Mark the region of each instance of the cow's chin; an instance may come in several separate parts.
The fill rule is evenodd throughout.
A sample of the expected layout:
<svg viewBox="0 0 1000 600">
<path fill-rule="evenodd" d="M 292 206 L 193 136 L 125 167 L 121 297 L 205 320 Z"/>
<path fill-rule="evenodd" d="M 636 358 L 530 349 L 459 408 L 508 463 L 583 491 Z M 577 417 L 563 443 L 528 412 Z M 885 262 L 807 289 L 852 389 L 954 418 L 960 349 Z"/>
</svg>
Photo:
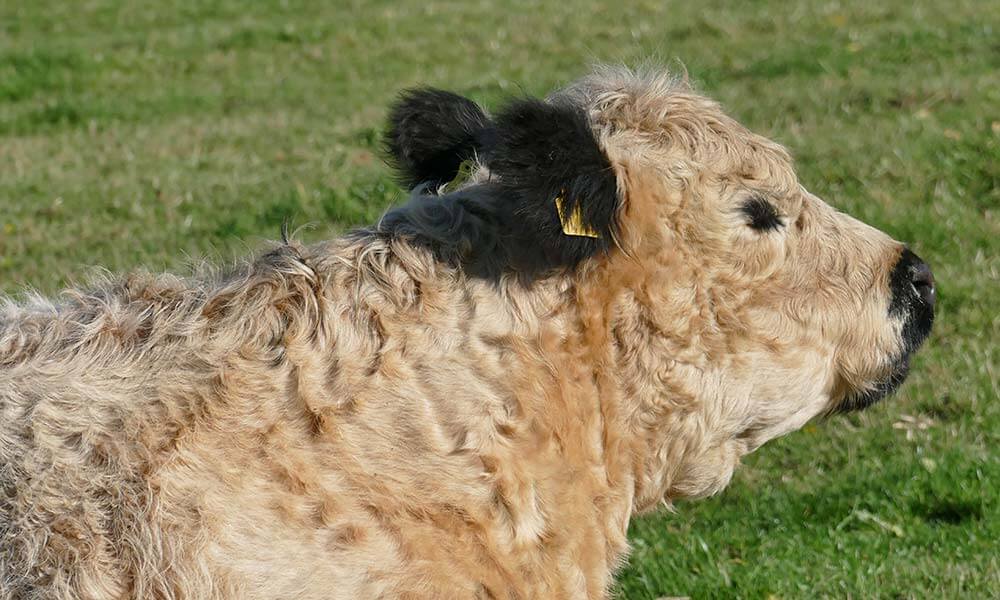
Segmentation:
<svg viewBox="0 0 1000 600">
<path fill-rule="evenodd" d="M 846 413 L 860 411 L 872 406 L 896 391 L 904 381 L 909 373 L 910 361 L 909 354 L 904 354 L 895 360 L 891 366 L 880 376 L 863 388 L 849 390 L 840 402 L 835 405 L 832 413 Z"/>
</svg>

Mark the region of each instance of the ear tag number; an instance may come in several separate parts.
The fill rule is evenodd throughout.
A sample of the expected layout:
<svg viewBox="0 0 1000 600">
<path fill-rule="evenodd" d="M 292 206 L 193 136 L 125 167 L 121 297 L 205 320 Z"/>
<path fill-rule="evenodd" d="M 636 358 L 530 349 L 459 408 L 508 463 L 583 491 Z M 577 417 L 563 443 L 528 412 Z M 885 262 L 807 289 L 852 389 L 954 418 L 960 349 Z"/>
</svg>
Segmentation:
<svg viewBox="0 0 1000 600">
<path fill-rule="evenodd" d="M 578 203 L 568 214 L 564 208 L 564 199 L 561 195 L 556 197 L 554 201 L 556 206 L 561 223 L 563 233 L 568 236 L 595 238 L 600 239 L 600 234 L 592 228 L 584 224 L 580 205 Z"/>
</svg>

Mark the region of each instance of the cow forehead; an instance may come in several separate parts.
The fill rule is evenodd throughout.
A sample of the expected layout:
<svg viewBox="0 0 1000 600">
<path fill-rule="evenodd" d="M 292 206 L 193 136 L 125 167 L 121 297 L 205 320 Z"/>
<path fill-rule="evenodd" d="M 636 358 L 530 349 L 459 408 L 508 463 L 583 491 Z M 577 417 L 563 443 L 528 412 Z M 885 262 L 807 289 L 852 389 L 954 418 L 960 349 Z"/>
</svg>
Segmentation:
<svg viewBox="0 0 1000 600">
<path fill-rule="evenodd" d="M 551 95 L 550 101 L 576 104 L 589 115 L 597 136 L 607 150 L 625 160 L 664 164 L 681 156 L 701 174 L 710 173 L 727 182 L 770 193 L 778 198 L 797 195 L 800 190 L 790 155 L 783 146 L 750 130 L 726 114 L 718 103 L 694 91 L 686 79 L 655 70 L 634 70 L 622 67 L 598 67 L 595 71 Z"/>
</svg>

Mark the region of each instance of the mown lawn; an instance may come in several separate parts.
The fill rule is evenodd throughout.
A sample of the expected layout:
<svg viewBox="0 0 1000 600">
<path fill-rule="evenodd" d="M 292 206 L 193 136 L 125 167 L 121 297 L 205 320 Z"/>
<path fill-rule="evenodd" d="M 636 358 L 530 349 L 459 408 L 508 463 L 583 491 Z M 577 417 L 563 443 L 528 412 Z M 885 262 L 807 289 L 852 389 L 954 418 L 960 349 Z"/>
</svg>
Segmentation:
<svg viewBox="0 0 1000 600">
<path fill-rule="evenodd" d="M 638 62 L 647 58 L 680 67 L 740 120 L 792 148 L 805 186 L 830 202 L 904 240 L 933 265 L 940 288 L 937 327 L 908 384 L 894 399 L 862 415 L 832 418 L 769 445 L 747 460 L 727 492 L 705 502 L 680 504 L 677 513 L 639 519 L 632 528 L 634 552 L 617 590 L 621 598 L 652 599 L 660 596 L 727 597 L 971 598 L 1000 596 L 1000 412 L 997 358 L 1000 335 L 1000 10 L 989 0 L 683 2 L 407 2 L 193 2 L 25 1 L 0 2 L 0 291 L 15 293 L 29 286 L 48 293 L 85 276 L 88 267 L 182 269 L 195 260 L 224 260 L 277 236 L 283 219 L 314 226 L 298 237 L 315 240 L 375 218 L 400 195 L 377 152 L 383 110 L 400 88 L 420 83 L 449 87 L 489 104 L 509 95 L 542 93 L 581 74 L 592 60 Z"/>
</svg>

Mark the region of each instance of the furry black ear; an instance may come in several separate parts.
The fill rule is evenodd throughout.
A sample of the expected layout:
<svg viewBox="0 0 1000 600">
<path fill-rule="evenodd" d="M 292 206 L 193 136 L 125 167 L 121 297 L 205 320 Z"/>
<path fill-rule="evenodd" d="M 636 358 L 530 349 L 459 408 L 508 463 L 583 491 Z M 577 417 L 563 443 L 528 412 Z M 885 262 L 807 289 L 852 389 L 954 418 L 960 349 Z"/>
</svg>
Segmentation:
<svg viewBox="0 0 1000 600">
<path fill-rule="evenodd" d="M 511 274 L 527 282 L 576 266 L 585 259 L 610 247 L 616 235 L 620 201 L 614 169 L 595 137 L 585 114 L 577 108 L 534 100 L 518 100 L 501 112 L 491 132 L 492 140 L 479 146 L 494 178 L 441 195 L 428 194 L 424 185 L 413 191 L 410 202 L 387 213 L 372 233 L 390 238 L 403 238 L 430 248 L 438 259 L 456 266 L 471 276 L 496 280 Z M 449 175 L 458 167 L 458 162 L 447 162 Z M 427 112 L 423 112 L 417 122 L 426 127 Z"/>
<path fill-rule="evenodd" d="M 477 104 L 469 99 L 447 91 L 431 88 L 420 88 L 404 91 L 390 110 L 388 127 L 384 137 L 384 147 L 390 161 L 397 170 L 402 184 L 408 189 L 424 183 L 430 189 L 435 189 L 455 178 L 463 161 L 472 158 L 480 148 L 490 144 L 492 124 L 489 118 Z"/>
<path fill-rule="evenodd" d="M 515 206 L 514 210 L 521 227 L 531 230 L 537 244 L 536 251 L 542 254 L 546 263 L 555 266 L 574 266 L 584 259 L 609 247 L 615 237 L 621 200 L 617 188 L 617 180 L 612 164 L 600 146 L 585 113 L 577 107 L 531 99 L 513 101 L 496 118 L 495 142 L 487 156 L 487 164 Z"/>
</svg>

